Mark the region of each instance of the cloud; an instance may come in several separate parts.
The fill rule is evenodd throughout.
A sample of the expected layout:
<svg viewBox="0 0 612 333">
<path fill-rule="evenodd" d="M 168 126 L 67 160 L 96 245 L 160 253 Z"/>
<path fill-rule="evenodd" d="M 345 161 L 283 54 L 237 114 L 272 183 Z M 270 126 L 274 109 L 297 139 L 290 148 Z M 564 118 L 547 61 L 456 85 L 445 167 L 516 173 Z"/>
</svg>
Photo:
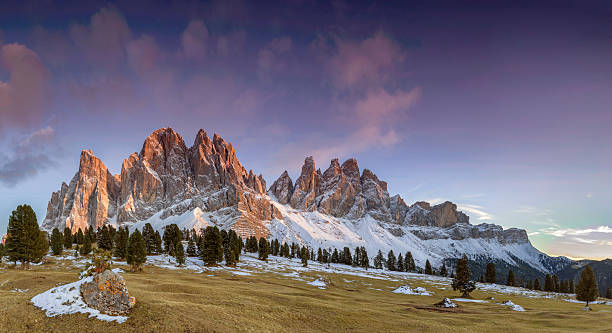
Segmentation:
<svg viewBox="0 0 612 333">
<path fill-rule="evenodd" d="M 124 59 L 126 54 L 125 45 L 131 38 L 131 31 L 124 17 L 118 10 L 113 7 L 103 8 L 93 15 L 88 26 L 79 24 L 75 24 L 70 27 L 70 35 L 75 44 L 87 58 L 92 63 L 109 67 L 117 66 Z"/>
<path fill-rule="evenodd" d="M 30 134 L 24 139 L 11 146 L 14 148 L 10 155 L 2 157 L 5 162 L 0 166 L 0 182 L 6 186 L 13 187 L 21 181 L 36 175 L 40 172 L 56 165 L 52 158 L 50 158 L 46 151 L 48 147 L 54 144 L 55 138 L 55 131 L 50 127 L 46 127 Z"/>
<path fill-rule="evenodd" d="M 0 69 L 4 69 L 8 72 L 10 76 L 7 82 L 0 81 L 0 132 L 5 128 L 14 126 L 23 127 L 28 127 L 40 121 L 43 113 L 43 107 L 46 96 L 48 73 L 45 67 L 36 53 L 21 44 L 14 43 L 3 45 L 0 50 Z"/>
<path fill-rule="evenodd" d="M 208 50 L 208 45 L 209 33 L 207 28 L 203 21 L 199 20 L 191 21 L 181 36 L 182 55 L 187 59 L 192 60 L 202 60 L 206 57 Z"/>
<path fill-rule="evenodd" d="M 366 85 L 377 84 L 381 84 L 393 74 L 393 68 L 404 61 L 405 57 L 404 53 L 399 46 L 382 32 L 377 32 L 376 34 L 362 41 L 357 41 L 345 40 L 337 38 L 336 41 L 337 48 L 335 54 L 330 58 L 329 63 L 332 75 L 333 82 L 337 89 L 350 89 Z"/>
<path fill-rule="evenodd" d="M 610 239 L 612 232 L 612 226 L 608 225 L 601 225 L 597 226 L 592 226 L 581 228 L 544 228 L 537 231 L 539 235 L 544 235 L 553 236 L 552 242 L 546 244 L 546 252 L 557 255 L 569 255 L 580 258 L 611 258 L 610 245 L 612 245 Z"/>
<path fill-rule="evenodd" d="M 257 63 L 258 65 L 260 75 L 264 74 L 270 71 L 280 71 L 287 68 L 287 62 L 283 59 L 292 48 L 293 43 L 291 38 L 287 37 L 280 38 L 276 38 L 267 43 L 264 47 L 259 50 Z"/>
<path fill-rule="evenodd" d="M 556 237 L 573 236 L 589 235 L 595 233 L 607 234 L 612 233 L 612 227 L 604 225 L 600 225 L 602 226 L 579 229 L 571 228 L 564 229 L 548 228 L 540 230 L 545 233 Z"/>
<path fill-rule="evenodd" d="M 225 57 L 241 52 L 244 47 L 246 40 L 246 33 L 243 29 L 239 31 L 233 32 L 226 35 L 219 36 L 217 39 L 217 56 Z"/>
<path fill-rule="evenodd" d="M 126 46 L 128 62 L 133 69 L 140 73 L 147 73 L 157 68 L 156 66 L 162 56 L 161 51 L 153 36 L 147 35 L 142 35 L 137 39 L 129 41 Z"/>
<path fill-rule="evenodd" d="M 457 204 L 458 210 L 459 210 L 467 212 L 471 214 L 473 215 L 471 216 L 476 216 L 477 219 L 482 221 L 493 220 L 494 216 L 482 210 L 484 208 L 482 207 L 477 205 L 463 204 Z"/>
</svg>

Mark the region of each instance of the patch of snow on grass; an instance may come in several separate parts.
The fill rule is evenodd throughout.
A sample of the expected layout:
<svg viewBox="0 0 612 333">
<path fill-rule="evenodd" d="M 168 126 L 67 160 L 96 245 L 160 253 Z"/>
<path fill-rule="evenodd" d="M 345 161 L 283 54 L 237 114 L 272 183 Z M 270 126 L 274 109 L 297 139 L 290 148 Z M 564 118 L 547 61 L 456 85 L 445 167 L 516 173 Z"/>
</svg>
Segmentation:
<svg viewBox="0 0 612 333">
<path fill-rule="evenodd" d="M 432 294 L 425 289 L 426 288 L 421 287 L 417 287 L 413 289 L 409 286 L 408 285 L 404 285 L 399 287 L 392 291 L 394 293 L 398 293 L 412 295 L 416 295 L 429 296 Z"/>
<path fill-rule="evenodd" d="M 482 300 L 471 299 L 461 298 L 456 298 L 451 300 L 454 300 L 452 301 L 465 302 L 483 303 L 488 303 L 488 301 Z"/>
<path fill-rule="evenodd" d="M 516 311 L 523 312 L 525 311 L 523 307 L 514 303 L 510 300 L 508 300 L 503 302 L 502 301 L 501 305 L 508 306 L 511 310 Z"/>
<path fill-rule="evenodd" d="M 31 301 L 35 306 L 40 308 L 44 311 L 48 317 L 54 317 L 59 315 L 79 313 L 88 314 L 90 318 L 94 317 L 100 320 L 109 322 L 114 321 L 121 323 L 125 322 L 128 318 L 127 316 L 115 316 L 103 314 L 98 310 L 88 307 L 80 295 L 80 288 L 81 284 L 92 281 L 92 277 L 86 277 L 75 282 L 55 287 L 33 297 Z"/>
<path fill-rule="evenodd" d="M 320 279 L 318 279 L 311 282 L 308 282 L 307 284 L 318 287 L 320 289 L 325 289 L 327 287 L 326 283 L 322 280 Z"/>
</svg>

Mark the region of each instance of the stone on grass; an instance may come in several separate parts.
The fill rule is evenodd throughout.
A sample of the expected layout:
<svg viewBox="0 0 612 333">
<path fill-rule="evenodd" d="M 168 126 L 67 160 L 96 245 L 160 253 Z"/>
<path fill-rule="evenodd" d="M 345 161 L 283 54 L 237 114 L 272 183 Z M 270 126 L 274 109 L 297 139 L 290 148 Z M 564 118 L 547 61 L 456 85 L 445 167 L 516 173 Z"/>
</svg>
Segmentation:
<svg viewBox="0 0 612 333">
<path fill-rule="evenodd" d="M 444 298 L 443 300 L 433 305 L 435 306 L 445 308 L 455 308 L 459 306 L 448 298 Z"/>
<path fill-rule="evenodd" d="M 94 274 L 91 282 L 83 283 L 80 288 L 81 295 L 88 306 L 110 315 L 119 315 L 126 314 L 135 306 L 135 298 L 129 295 L 124 279 L 118 274 L 110 270 L 106 270 L 101 273 Z"/>
</svg>

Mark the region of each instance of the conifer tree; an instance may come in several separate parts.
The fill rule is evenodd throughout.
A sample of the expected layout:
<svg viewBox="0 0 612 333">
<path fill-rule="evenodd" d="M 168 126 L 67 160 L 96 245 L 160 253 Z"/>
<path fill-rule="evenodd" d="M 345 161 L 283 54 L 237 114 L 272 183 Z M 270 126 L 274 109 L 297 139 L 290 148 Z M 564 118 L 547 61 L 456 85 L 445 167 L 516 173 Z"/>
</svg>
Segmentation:
<svg viewBox="0 0 612 333">
<path fill-rule="evenodd" d="M 433 275 L 432 268 L 430 263 L 429 260 L 426 260 L 425 270 L 425 274 L 428 275 Z"/>
<path fill-rule="evenodd" d="M 162 247 L 162 239 L 160 234 L 159 231 L 155 231 L 155 253 L 159 254 L 163 252 Z"/>
<path fill-rule="evenodd" d="M 413 257 L 410 251 L 408 251 L 405 256 L 404 262 L 405 260 L 405 265 L 406 271 L 411 272 L 412 272 L 416 271 L 416 265 L 414 261 Z"/>
<path fill-rule="evenodd" d="M 559 287 L 559 280 L 557 275 L 553 275 L 552 278 L 552 291 L 553 291 L 558 293 L 560 288 Z"/>
<path fill-rule="evenodd" d="M 136 229 L 129 238 L 127 248 L 127 254 L 126 258 L 128 264 L 132 266 L 132 270 L 133 272 L 142 270 L 141 265 L 146 262 L 146 246 L 142 235 L 138 229 Z"/>
<path fill-rule="evenodd" d="M 96 237 L 96 241 L 98 248 L 105 250 L 111 250 L 113 246 L 112 241 L 110 228 L 107 228 L 107 226 L 104 226 L 98 230 Z"/>
<path fill-rule="evenodd" d="M 369 260 L 367 252 L 365 248 L 365 247 L 362 246 L 361 249 L 361 256 L 360 267 L 364 268 L 367 270 L 369 266 Z"/>
<path fill-rule="evenodd" d="M 72 235 L 71 230 L 69 227 L 65 227 L 63 235 L 63 247 L 66 249 L 71 249 L 72 247 L 73 239 Z"/>
<path fill-rule="evenodd" d="M 182 239 L 182 233 L 176 224 L 165 225 L 164 231 L 163 238 L 163 243 L 165 252 L 172 256 L 175 256 L 174 251 L 176 246 Z"/>
<path fill-rule="evenodd" d="M 309 252 L 307 248 L 304 245 L 301 250 L 301 262 L 303 267 L 307 267 L 308 263 Z"/>
<path fill-rule="evenodd" d="M 489 263 L 488 263 L 486 267 L 485 278 L 485 282 L 490 283 L 496 283 L 496 273 L 495 264 L 491 262 Z"/>
<path fill-rule="evenodd" d="M 91 239 L 89 235 L 85 235 L 87 236 L 84 236 L 83 245 L 80 247 L 79 252 L 81 255 L 85 255 L 89 254 L 92 250 L 92 248 Z"/>
<path fill-rule="evenodd" d="M 59 229 L 55 228 L 54 228 L 52 232 L 51 238 L 50 240 L 52 252 L 55 255 L 59 255 L 62 253 L 63 247 L 63 236 Z"/>
<path fill-rule="evenodd" d="M 323 261 L 323 253 L 321 249 L 322 248 L 318 248 L 317 255 L 317 262 L 322 263 Z"/>
<path fill-rule="evenodd" d="M 349 248 L 348 247 L 344 247 L 342 256 L 343 262 L 345 265 L 351 265 L 352 263 L 352 256 Z"/>
<path fill-rule="evenodd" d="M 328 251 L 326 250 L 328 249 L 323 249 L 322 252 L 322 263 L 329 263 L 330 259 L 330 256 Z"/>
<path fill-rule="evenodd" d="M 143 228 L 142 231 L 142 235 L 145 242 L 147 254 L 152 254 L 156 252 L 156 247 L 155 232 L 151 224 L 150 223 L 146 223 Z"/>
<path fill-rule="evenodd" d="M 175 256 L 177 263 L 179 266 L 183 266 L 185 262 L 185 253 L 184 248 L 182 244 L 182 242 L 178 242 L 175 246 Z"/>
<path fill-rule="evenodd" d="M 383 255 L 381 250 L 379 250 L 377 255 L 374 259 L 374 268 L 378 269 L 382 269 L 383 267 L 383 259 L 384 261 Z"/>
<path fill-rule="evenodd" d="M 339 256 L 338 252 L 336 248 L 334 248 L 334 251 L 331 258 L 331 262 L 334 263 L 339 263 Z"/>
<path fill-rule="evenodd" d="M 197 251 L 193 237 L 191 237 L 188 242 L 188 244 L 186 252 L 187 256 L 193 257 L 197 256 Z"/>
<path fill-rule="evenodd" d="M 457 264 L 456 273 L 455 277 L 453 278 L 452 285 L 453 290 L 458 290 L 462 292 L 462 297 L 469 297 L 469 293 L 475 290 L 475 284 L 470 278 L 470 272 L 466 255 L 464 254 L 462 258 L 458 260 Z"/>
<path fill-rule="evenodd" d="M 443 263 L 440 269 L 440 275 L 444 277 L 446 277 L 448 274 L 447 269 L 444 262 Z"/>
<path fill-rule="evenodd" d="M 575 286 L 574 281 L 572 278 L 569 283 L 569 293 L 574 294 L 575 292 Z"/>
<path fill-rule="evenodd" d="M 115 234 L 115 238 L 113 251 L 113 255 L 121 259 L 126 259 L 128 241 L 129 239 L 129 232 L 127 228 L 119 227 L 118 231 Z"/>
<path fill-rule="evenodd" d="M 533 290 L 533 282 L 532 280 L 528 280 L 527 283 L 526 288 L 532 290 Z"/>
<path fill-rule="evenodd" d="M 232 266 L 232 267 L 236 265 L 236 260 L 235 247 L 229 235 L 227 237 L 227 244 L 228 245 L 224 244 L 224 255 L 225 261 L 227 266 Z"/>
<path fill-rule="evenodd" d="M 610 299 L 612 299 L 612 290 L 611 288 L 607 288 L 606 291 L 605 298 Z"/>
<path fill-rule="evenodd" d="M 404 265 L 404 260 L 402 255 L 401 252 L 400 252 L 397 258 L 397 271 L 402 272 L 406 271 L 405 270 Z"/>
<path fill-rule="evenodd" d="M 509 270 L 508 274 L 507 281 L 506 285 L 511 286 L 515 286 L 515 279 L 514 274 L 512 270 Z"/>
<path fill-rule="evenodd" d="M 388 252 L 387 259 L 387 266 L 388 270 L 393 271 L 397 270 L 396 269 L 396 258 L 393 252 L 393 250 L 391 250 Z"/>
<path fill-rule="evenodd" d="M 7 237 L 5 245 L 5 249 L 10 261 L 21 261 L 22 267 L 27 268 L 30 262 L 40 262 L 40 261 L 49 248 L 48 240 L 44 231 L 40 230 L 38 224 L 35 212 L 30 206 L 25 204 L 17 207 L 10 215 L 7 230 Z"/>
<path fill-rule="evenodd" d="M 2 259 L 5 255 L 5 248 L 4 244 L 0 243 L 0 261 L 1 263 Z"/>
<path fill-rule="evenodd" d="M 261 237 L 259 241 L 258 247 L 259 247 L 258 255 L 258 259 L 261 260 L 267 260 L 269 253 L 269 244 L 267 240 L 263 237 Z"/>
<path fill-rule="evenodd" d="M 82 230 L 82 229 L 79 228 L 79 229 L 77 233 L 77 244 L 82 245 L 84 240 L 84 234 Z"/>
<path fill-rule="evenodd" d="M 201 242 L 200 251 L 200 255 L 205 265 L 210 266 L 216 265 L 219 260 L 219 258 L 223 259 L 223 252 L 222 239 L 219 231 L 217 227 L 208 226 L 204 231 L 204 234 Z"/>
<path fill-rule="evenodd" d="M 545 278 L 544 287 L 544 291 L 551 292 L 549 291 L 553 291 L 553 286 L 552 279 L 550 274 L 546 274 Z"/>
<path fill-rule="evenodd" d="M 589 308 L 589 303 L 596 300 L 598 294 L 598 290 L 593 271 L 589 264 L 582 272 L 580 279 L 576 287 L 576 298 L 577 300 L 586 302 L 586 307 L 584 308 Z"/>
<path fill-rule="evenodd" d="M 540 282 L 538 278 L 536 278 L 534 282 L 534 284 L 533 289 L 536 290 L 541 290 L 541 287 Z"/>
</svg>

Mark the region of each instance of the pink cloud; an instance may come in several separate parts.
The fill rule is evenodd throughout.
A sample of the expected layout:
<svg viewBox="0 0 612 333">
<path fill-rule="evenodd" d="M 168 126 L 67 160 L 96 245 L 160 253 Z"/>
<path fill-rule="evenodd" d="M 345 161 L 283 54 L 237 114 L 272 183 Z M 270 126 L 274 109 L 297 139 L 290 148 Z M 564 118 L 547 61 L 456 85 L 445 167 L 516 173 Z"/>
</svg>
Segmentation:
<svg viewBox="0 0 612 333">
<path fill-rule="evenodd" d="M 191 21 L 188 26 L 181 36 L 182 54 L 186 59 L 197 60 L 203 60 L 207 54 L 209 34 L 208 30 L 203 21 L 199 20 Z"/>
<path fill-rule="evenodd" d="M 153 37 L 149 35 L 144 35 L 139 38 L 128 42 L 126 46 L 128 62 L 133 69 L 140 73 L 150 72 L 151 70 L 155 69 L 158 62 L 162 56 L 161 50 Z"/>
<path fill-rule="evenodd" d="M 287 64 L 283 59 L 287 53 L 292 49 L 292 40 L 288 37 L 283 37 L 281 38 L 276 38 L 269 42 L 262 48 L 260 50 L 258 54 L 258 65 L 260 74 L 271 71 L 277 71 L 286 68 Z"/>
<path fill-rule="evenodd" d="M 46 85 L 48 78 L 48 72 L 36 53 L 21 44 L 14 43 L 4 45 L 0 50 L 0 67 L 6 70 L 11 75 L 7 82 L 0 81 L 0 132 L 3 126 L 17 126 L 28 127 L 39 121 L 43 111 L 42 109 L 46 95 Z"/>
<path fill-rule="evenodd" d="M 381 32 L 379 32 L 362 41 L 352 41 L 336 39 L 337 48 L 336 52 L 329 61 L 329 64 L 334 84 L 337 88 L 344 89 L 362 86 L 365 84 L 380 83 L 384 82 L 393 72 L 393 67 L 404 61 L 405 56 L 401 49 L 396 43 Z"/>
<path fill-rule="evenodd" d="M 131 31 L 125 19 L 121 13 L 114 8 L 103 8 L 92 16 L 89 26 L 75 24 L 70 27 L 70 36 L 76 45 L 86 56 L 91 61 L 96 64 L 108 66 L 115 66 L 121 62 L 125 56 L 125 45 L 131 38 Z"/>
<path fill-rule="evenodd" d="M 246 33 L 243 29 L 239 31 L 233 32 L 226 35 L 220 36 L 217 39 L 217 55 L 220 56 L 225 57 L 242 51 L 244 47 L 246 40 Z"/>
</svg>

